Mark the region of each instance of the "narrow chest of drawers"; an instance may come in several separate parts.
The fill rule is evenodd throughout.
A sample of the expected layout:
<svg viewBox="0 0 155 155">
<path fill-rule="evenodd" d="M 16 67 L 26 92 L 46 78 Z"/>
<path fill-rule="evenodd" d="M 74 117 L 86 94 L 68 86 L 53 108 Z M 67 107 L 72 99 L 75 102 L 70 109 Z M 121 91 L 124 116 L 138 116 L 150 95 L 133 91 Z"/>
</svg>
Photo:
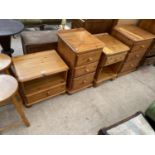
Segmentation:
<svg viewBox="0 0 155 155">
<path fill-rule="evenodd" d="M 132 25 L 126 25 L 124 26 L 117 26 L 113 29 L 112 34 L 115 37 L 130 47 L 130 50 L 125 60 L 123 65 L 122 66 L 120 71 L 120 75 L 122 75 L 130 72 L 136 70 L 140 63 L 144 57 L 153 40 L 153 39 L 155 36 L 152 34 L 136 26 Z"/>
<path fill-rule="evenodd" d="M 51 97 L 65 92 L 66 90 L 66 84 L 68 67 L 57 53 L 56 51 L 52 50 L 50 51 L 46 51 L 37 53 L 29 54 L 12 58 L 13 62 L 13 71 L 19 82 L 21 88 L 20 90 L 21 95 L 26 106 L 30 106 L 41 101 Z"/>
<path fill-rule="evenodd" d="M 94 86 L 96 86 L 103 82 L 107 80 L 116 78 L 118 71 L 119 71 L 122 64 L 129 50 L 129 47 L 124 44 L 112 36 L 107 33 L 102 33 L 104 34 L 100 34 L 94 35 L 105 44 L 105 48 L 104 46 L 101 57 L 96 73 L 94 82 Z"/>
<path fill-rule="evenodd" d="M 58 49 L 59 53 L 68 65 L 69 66 L 69 70 L 67 88 L 68 93 L 72 94 L 73 93 L 88 87 L 92 86 L 94 78 L 94 77 L 101 54 L 104 44 L 97 38 L 82 28 L 78 28 L 80 29 L 65 30 L 59 31 L 58 34 Z"/>
</svg>

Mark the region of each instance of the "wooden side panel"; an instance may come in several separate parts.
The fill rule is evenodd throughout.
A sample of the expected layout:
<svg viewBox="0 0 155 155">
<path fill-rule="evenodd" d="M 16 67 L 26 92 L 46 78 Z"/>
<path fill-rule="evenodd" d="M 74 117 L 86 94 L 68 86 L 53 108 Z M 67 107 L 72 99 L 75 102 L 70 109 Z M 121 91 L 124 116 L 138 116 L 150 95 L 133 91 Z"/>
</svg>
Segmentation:
<svg viewBox="0 0 155 155">
<path fill-rule="evenodd" d="M 76 60 L 76 56 L 66 44 L 59 38 L 58 41 L 58 52 L 63 59 L 67 64 L 69 67 L 73 68 L 75 65 Z"/>
</svg>

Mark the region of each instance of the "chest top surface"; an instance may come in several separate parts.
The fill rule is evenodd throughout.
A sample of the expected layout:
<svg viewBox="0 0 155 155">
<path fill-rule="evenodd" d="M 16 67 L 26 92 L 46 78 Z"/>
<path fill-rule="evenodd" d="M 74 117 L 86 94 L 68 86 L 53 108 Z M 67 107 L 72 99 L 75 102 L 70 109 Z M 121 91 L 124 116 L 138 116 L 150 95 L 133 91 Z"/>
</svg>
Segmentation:
<svg viewBox="0 0 155 155">
<path fill-rule="evenodd" d="M 58 32 L 58 36 L 72 49 L 75 53 L 81 53 L 92 50 L 99 49 L 104 47 L 104 45 L 101 41 L 84 29 L 82 28 L 77 28 L 79 29 L 63 30 Z"/>
<path fill-rule="evenodd" d="M 12 58 L 13 63 L 15 70 L 16 75 L 19 81 L 22 82 L 23 82 L 37 78 L 38 78 L 49 75 L 55 74 L 63 71 L 67 71 L 68 69 L 68 67 L 57 53 L 55 50 L 48 50 L 50 51 L 46 51 L 37 53 L 29 54 L 22 56 L 20 56 Z"/>
<path fill-rule="evenodd" d="M 120 53 L 125 52 L 129 50 L 129 47 L 124 44 L 118 40 L 116 39 L 112 36 L 107 33 L 104 33 L 100 34 L 94 35 L 105 44 L 105 48 L 104 46 L 103 51 L 106 55 L 111 55 Z"/>
<path fill-rule="evenodd" d="M 136 42 L 140 41 L 147 40 L 155 38 L 155 35 L 152 34 L 136 26 L 132 25 L 125 25 L 121 26 L 115 26 L 117 27 L 113 28 L 125 36 L 129 39 Z"/>
</svg>

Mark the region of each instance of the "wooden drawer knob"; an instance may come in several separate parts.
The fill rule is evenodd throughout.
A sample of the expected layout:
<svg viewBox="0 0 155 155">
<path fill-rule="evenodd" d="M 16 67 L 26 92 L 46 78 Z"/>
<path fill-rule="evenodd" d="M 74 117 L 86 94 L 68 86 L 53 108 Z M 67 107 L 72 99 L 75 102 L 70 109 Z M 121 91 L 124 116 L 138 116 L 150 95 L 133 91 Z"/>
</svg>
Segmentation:
<svg viewBox="0 0 155 155">
<path fill-rule="evenodd" d="M 137 58 L 139 58 L 141 56 L 137 54 L 136 57 Z"/>
<path fill-rule="evenodd" d="M 88 60 L 89 62 L 93 60 L 93 58 L 88 58 Z"/>
<path fill-rule="evenodd" d="M 142 45 L 139 47 L 143 48 L 146 46 Z"/>
<path fill-rule="evenodd" d="M 88 80 L 83 80 L 82 84 L 83 83 L 84 85 L 87 81 Z"/>
<path fill-rule="evenodd" d="M 129 65 L 132 67 L 134 67 L 134 64 Z"/>
<path fill-rule="evenodd" d="M 87 68 L 84 70 L 87 72 L 91 71 Z"/>
<path fill-rule="evenodd" d="M 50 96 L 50 92 L 48 90 L 47 95 L 48 96 Z"/>
</svg>

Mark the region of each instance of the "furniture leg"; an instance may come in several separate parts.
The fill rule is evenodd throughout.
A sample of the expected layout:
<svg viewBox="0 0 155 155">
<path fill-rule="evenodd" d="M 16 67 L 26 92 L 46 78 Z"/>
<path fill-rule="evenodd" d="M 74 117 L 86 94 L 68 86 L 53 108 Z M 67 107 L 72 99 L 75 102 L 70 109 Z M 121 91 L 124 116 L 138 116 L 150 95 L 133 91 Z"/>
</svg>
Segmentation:
<svg viewBox="0 0 155 155">
<path fill-rule="evenodd" d="M 27 127 L 31 125 L 30 124 L 28 120 L 25 115 L 22 105 L 17 99 L 17 94 L 19 96 L 17 92 L 12 98 L 13 103 L 16 109 L 20 116 L 21 116 L 22 120 Z"/>
<path fill-rule="evenodd" d="M 3 49 L 2 52 L 3 53 L 8 55 L 11 56 L 14 51 L 15 50 L 11 49 L 11 36 L 3 36 L 5 37 L 0 37 L 0 43 Z"/>
</svg>

